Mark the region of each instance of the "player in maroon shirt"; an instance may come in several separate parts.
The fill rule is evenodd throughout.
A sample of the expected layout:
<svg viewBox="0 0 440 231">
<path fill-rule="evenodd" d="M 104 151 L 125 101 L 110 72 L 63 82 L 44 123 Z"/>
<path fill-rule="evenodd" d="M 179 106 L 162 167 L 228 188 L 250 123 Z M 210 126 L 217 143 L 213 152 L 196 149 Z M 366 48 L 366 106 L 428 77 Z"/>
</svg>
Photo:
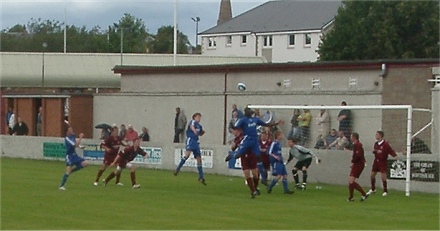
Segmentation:
<svg viewBox="0 0 440 231">
<path fill-rule="evenodd" d="M 364 151 L 362 143 L 360 143 L 359 138 L 359 134 L 357 133 L 352 133 L 351 136 L 351 141 L 353 145 L 353 152 L 351 162 L 351 169 L 348 181 L 349 183 L 349 196 L 346 200 L 350 202 L 355 200 L 353 198 L 354 188 L 362 194 L 361 201 L 364 201 L 368 196 L 362 188 L 356 181 L 357 178 L 359 178 L 365 166 L 365 162 Z"/>
<path fill-rule="evenodd" d="M 126 168 L 130 168 L 131 171 L 130 174 L 132 185 L 133 188 L 136 189 L 140 187 L 140 185 L 136 183 L 136 175 L 135 177 L 136 166 L 131 163 L 130 162 L 135 159 L 137 155 L 141 155 L 145 158 L 147 158 L 147 153 L 140 148 L 140 138 L 136 138 L 133 142 L 133 146 L 126 147 L 125 149 L 120 151 L 114 161 L 110 166 L 114 166 L 117 165 L 116 170 L 109 175 L 104 181 L 105 185 L 112 179 L 116 176 L 120 175 L 123 169 Z"/>
<path fill-rule="evenodd" d="M 260 193 L 257 187 L 258 187 L 259 178 L 259 174 L 257 166 L 257 160 L 256 156 L 252 153 L 248 151 L 242 156 L 240 158 L 243 172 L 248 186 L 251 191 L 251 198 L 255 198 L 256 195 L 260 195 Z M 243 139 L 243 134 L 240 128 L 233 128 L 233 133 L 235 137 L 231 147 L 232 151 L 235 151 L 240 144 Z M 251 172 L 252 174 L 252 179 L 251 176 Z"/>
<path fill-rule="evenodd" d="M 261 155 L 260 153 L 262 163 L 263 165 L 264 171 L 261 173 L 262 177 L 261 183 L 266 186 L 268 186 L 267 180 L 268 174 L 269 169 L 270 171 L 270 159 L 268 154 L 267 151 L 270 147 L 271 143 L 271 140 L 268 139 L 268 135 L 266 131 L 263 131 L 260 136 L 260 142 L 259 140 L 260 145 Z"/>
<path fill-rule="evenodd" d="M 373 153 L 375 156 L 370 177 L 371 177 L 371 189 L 366 193 L 369 195 L 376 192 L 376 188 L 375 185 L 376 181 L 375 179 L 377 172 L 380 172 L 383 186 L 383 192 L 382 196 L 387 196 L 387 163 L 388 155 L 392 156 L 397 160 L 398 158 L 396 153 L 391 147 L 388 142 L 383 139 L 384 135 L 384 131 L 376 131 L 376 141 L 374 147 Z"/>
<path fill-rule="evenodd" d="M 116 127 L 112 127 L 112 131 L 110 136 L 105 139 L 101 144 L 101 148 L 102 147 L 105 149 L 104 158 L 103 162 L 98 172 L 95 180 L 94 185 L 97 186 L 100 178 L 109 165 L 113 162 L 117 155 L 121 146 L 123 145 L 122 142 L 122 138 L 118 136 L 118 127 L 114 126 Z M 116 184 L 122 186 L 123 184 L 119 182 L 120 180 L 120 174 L 116 179 Z"/>
</svg>

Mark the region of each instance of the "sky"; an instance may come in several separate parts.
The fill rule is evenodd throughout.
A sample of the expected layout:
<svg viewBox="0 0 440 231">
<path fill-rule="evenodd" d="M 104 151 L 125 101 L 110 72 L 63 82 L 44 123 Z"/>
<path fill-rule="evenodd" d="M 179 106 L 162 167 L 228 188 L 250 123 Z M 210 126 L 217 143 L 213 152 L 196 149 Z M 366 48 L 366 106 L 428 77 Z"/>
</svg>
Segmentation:
<svg viewBox="0 0 440 231">
<path fill-rule="evenodd" d="M 76 0 L 0 0 L 0 10 L 1 14 L 0 29 L 3 30 L 18 24 L 25 25 L 32 19 L 37 19 L 63 22 L 66 14 L 66 24 L 78 27 L 84 26 L 89 30 L 96 26 L 106 29 L 108 26 L 118 22 L 124 15 L 124 13 L 128 13 L 135 17 L 143 20 L 147 28 L 150 33 L 156 34 L 158 28 L 165 25 L 173 25 L 174 15 L 174 0 Z M 199 33 L 211 28 L 216 25 L 219 13 L 219 8 L 221 0 L 177 0 L 178 4 L 178 29 L 188 36 L 191 44 L 195 44 L 196 24 L 191 18 L 200 17 L 199 28 Z M 231 0 L 233 18 L 270 0 Z"/>
</svg>

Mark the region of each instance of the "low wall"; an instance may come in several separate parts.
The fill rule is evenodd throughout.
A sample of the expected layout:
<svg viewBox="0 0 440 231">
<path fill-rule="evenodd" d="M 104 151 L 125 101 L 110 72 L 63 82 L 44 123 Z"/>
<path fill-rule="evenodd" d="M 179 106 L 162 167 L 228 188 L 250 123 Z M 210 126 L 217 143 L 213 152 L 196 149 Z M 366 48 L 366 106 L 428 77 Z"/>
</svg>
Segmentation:
<svg viewBox="0 0 440 231">
<path fill-rule="evenodd" d="M 63 160 L 63 151 L 59 148 L 64 142 L 63 138 L 34 137 L 26 136 L 7 136 L 1 135 L 1 157 L 37 159 L 56 159 Z M 350 169 L 351 151 L 339 151 L 317 150 L 315 152 L 323 162 L 317 166 L 314 162 L 308 171 L 309 175 L 308 182 L 313 183 L 320 182 L 326 184 L 346 185 Z M 138 162 L 139 166 L 148 168 L 173 170 L 180 159 L 180 154 L 184 147 L 182 144 L 145 142 L 141 144 L 152 156 L 144 162 Z M 228 164 L 224 162 L 224 159 L 230 149 L 228 146 L 220 145 L 205 145 L 203 143 L 201 147 L 204 161 L 204 172 L 209 173 L 233 176 L 242 176 L 242 171 L 228 168 Z M 435 193 L 439 193 L 439 182 L 411 181 L 411 191 L 417 191 Z M 79 155 L 84 155 L 86 151 L 91 164 L 99 164 L 103 161 L 97 160 L 93 160 L 93 156 L 90 155 L 100 142 L 100 140 L 85 139 L 83 142 L 87 149 L 77 149 Z M 369 177 L 373 155 L 366 151 L 367 166 L 358 182 L 366 189 L 370 188 Z M 418 162 L 429 161 L 435 163 L 437 167 L 436 176 L 438 181 L 438 169 L 439 155 L 433 155 L 413 154 L 412 160 Z M 405 180 L 389 180 L 388 184 L 388 188 L 405 191 Z M 184 167 L 182 171 L 197 171 L 195 167 Z M 289 173 L 296 161 L 292 161 L 287 167 Z M 378 174 L 377 179 L 377 185 L 380 190 L 381 185 Z M 406 160 L 405 156 L 400 155 L 403 164 Z M 287 156 L 289 150 L 284 148 L 283 153 Z M 188 164 L 194 166 L 195 163 L 189 159 Z M 289 181 L 293 180 L 290 173 L 289 175 Z M 427 169 L 431 166 L 421 166 Z"/>
</svg>

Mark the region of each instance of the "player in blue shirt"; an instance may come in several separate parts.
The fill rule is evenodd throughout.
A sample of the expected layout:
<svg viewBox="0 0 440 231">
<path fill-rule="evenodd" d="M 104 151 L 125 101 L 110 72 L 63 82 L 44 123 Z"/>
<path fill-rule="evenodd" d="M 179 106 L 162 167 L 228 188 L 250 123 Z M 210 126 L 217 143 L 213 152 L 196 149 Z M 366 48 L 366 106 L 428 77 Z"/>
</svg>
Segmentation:
<svg viewBox="0 0 440 231">
<path fill-rule="evenodd" d="M 59 189 L 62 190 L 67 190 L 64 186 L 70 174 L 82 169 L 88 165 L 88 162 L 86 161 L 82 158 L 78 156 L 75 149 L 80 146 L 80 144 L 84 135 L 83 133 L 79 133 L 79 137 L 77 140 L 76 136 L 73 131 L 73 128 L 69 126 L 67 130 L 65 139 L 66 153 L 65 161 L 66 165 L 66 171 L 62 179 L 61 184 Z M 75 164 L 76 167 L 72 169 L 72 168 Z"/>
<path fill-rule="evenodd" d="M 192 119 L 189 124 L 186 133 L 187 138 L 186 141 L 186 149 L 185 156 L 182 157 L 180 162 L 173 174 L 176 176 L 189 157 L 192 152 L 197 161 L 197 168 L 199 175 L 199 180 L 202 184 L 206 185 L 203 172 L 202 166 L 201 153 L 199 143 L 199 136 L 202 136 L 205 132 L 202 127 L 200 123 L 201 117 L 201 113 L 195 113 L 192 117 Z"/>
<path fill-rule="evenodd" d="M 283 186 L 285 195 L 286 194 L 293 194 L 293 191 L 290 191 L 288 187 L 287 174 L 286 168 L 284 163 L 283 160 L 282 151 L 282 147 L 280 143 L 284 136 L 282 132 L 281 131 L 277 131 L 273 134 L 275 139 L 272 143 L 269 150 L 270 159 L 272 164 L 272 175 L 275 176 L 271 183 L 268 187 L 267 189 L 268 193 L 271 193 L 273 188 L 279 180 L 279 179 L 283 178 L 282 181 Z"/>
<path fill-rule="evenodd" d="M 252 117 L 253 112 L 250 108 L 246 107 L 244 110 L 244 117 L 240 119 L 235 123 L 234 128 L 240 128 L 243 132 L 244 137 L 237 151 L 236 152 L 235 157 L 229 154 L 225 159 L 226 162 L 230 160 L 233 157 L 238 158 L 243 155 L 248 151 L 252 152 L 257 158 L 257 166 L 260 173 L 264 172 L 264 168 L 263 164 L 261 160 L 259 138 L 257 130 L 257 126 L 271 127 L 279 125 L 285 123 L 281 120 L 276 122 L 267 123 L 263 121 L 257 117 Z M 263 184 L 267 185 L 267 177 L 263 173 L 262 176 L 262 180 L 261 180 Z"/>
</svg>

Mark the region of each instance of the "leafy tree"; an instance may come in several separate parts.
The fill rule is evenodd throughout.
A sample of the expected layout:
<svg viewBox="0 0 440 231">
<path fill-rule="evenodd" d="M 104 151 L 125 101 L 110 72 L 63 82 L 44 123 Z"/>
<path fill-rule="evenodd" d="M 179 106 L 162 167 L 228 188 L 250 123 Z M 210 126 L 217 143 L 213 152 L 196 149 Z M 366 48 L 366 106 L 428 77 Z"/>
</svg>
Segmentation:
<svg viewBox="0 0 440 231">
<path fill-rule="evenodd" d="M 109 27 L 109 34 L 110 52 L 119 52 L 121 45 L 121 34 L 123 37 L 123 49 L 124 53 L 146 53 L 146 39 L 150 36 L 146 27 L 142 19 L 138 19 L 131 15 L 126 13 L 123 18 L 120 19 L 119 23 L 115 23 L 114 25 Z"/>
<path fill-rule="evenodd" d="M 319 48 L 320 60 L 362 60 L 385 59 L 422 58 L 439 58 L 439 1 L 362 1 L 348 0 L 343 2 L 343 6 L 339 10 L 334 23 L 332 31 L 325 35 Z"/>
<path fill-rule="evenodd" d="M 173 53 L 174 49 L 174 26 L 163 26 L 158 29 L 157 34 L 153 38 L 148 44 L 149 51 L 152 53 Z M 190 44 L 188 37 L 184 34 L 178 30 L 177 35 L 177 53 L 184 54 L 188 54 L 188 48 Z"/>
</svg>

